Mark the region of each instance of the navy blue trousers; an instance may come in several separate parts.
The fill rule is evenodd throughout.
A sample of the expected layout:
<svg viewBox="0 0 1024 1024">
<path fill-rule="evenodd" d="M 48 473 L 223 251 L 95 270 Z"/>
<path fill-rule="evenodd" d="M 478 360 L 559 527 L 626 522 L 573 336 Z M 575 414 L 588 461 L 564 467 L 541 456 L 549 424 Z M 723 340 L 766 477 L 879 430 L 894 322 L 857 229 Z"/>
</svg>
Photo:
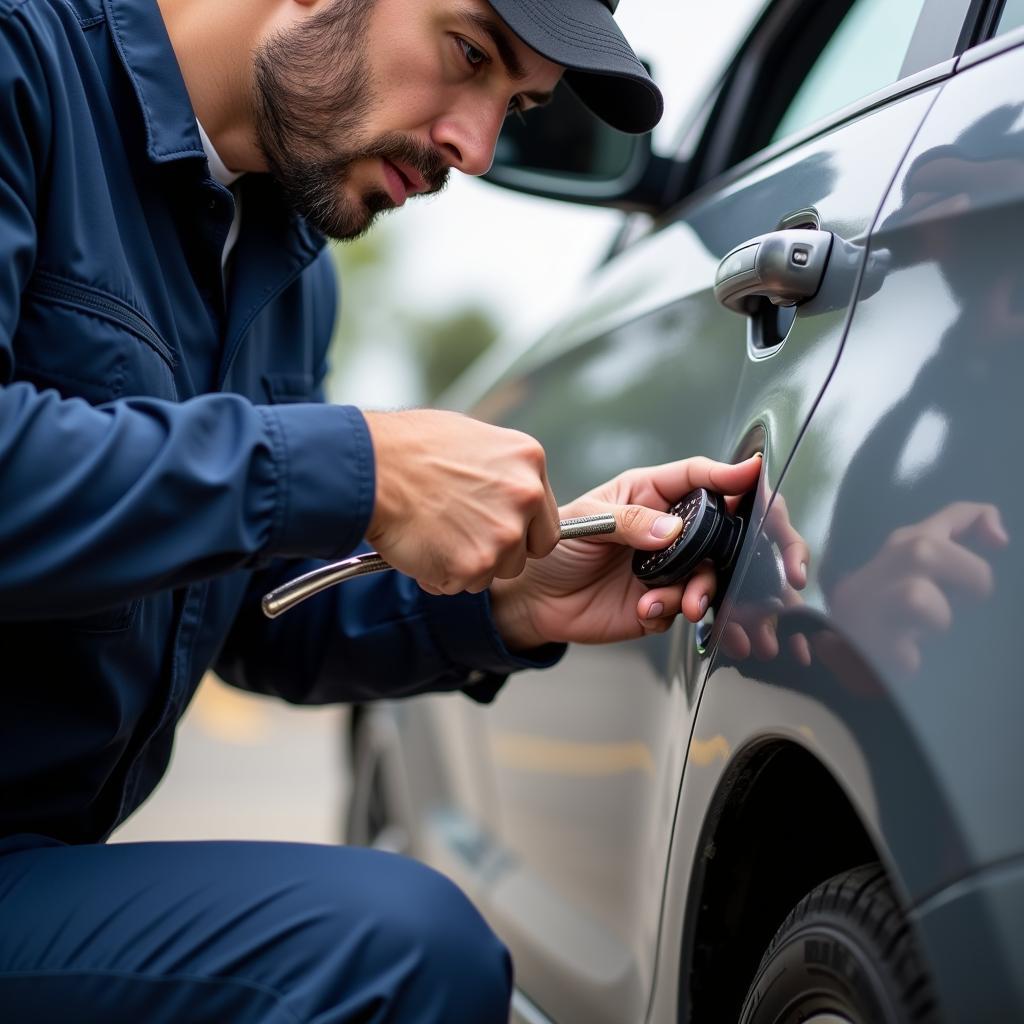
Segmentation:
<svg viewBox="0 0 1024 1024">
<path fill-rule="evenodd" d="M 0 854 L 0 1020 L 13 1023 L 205 1024 L 507 1024 L 511 992 L 511 964 L 507 952 L 463 894 L 447 879 L 421 864 L 396 855 L 353 848 L 280 843 L 200 842 L 38 847 Z"/>
</svg>

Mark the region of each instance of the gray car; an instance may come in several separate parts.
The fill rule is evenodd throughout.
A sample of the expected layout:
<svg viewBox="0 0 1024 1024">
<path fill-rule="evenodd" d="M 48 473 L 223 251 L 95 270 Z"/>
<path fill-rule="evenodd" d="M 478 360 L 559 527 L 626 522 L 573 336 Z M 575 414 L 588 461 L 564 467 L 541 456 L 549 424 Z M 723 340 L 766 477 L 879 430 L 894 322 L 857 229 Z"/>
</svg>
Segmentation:
<svg viewBox="0 0 1024 1024">
<path fill-rule="evenodd" d="M 764 452 L 761 486 L 741 503 L 743 543 L 706 618 L 633 643 L 571 650 L 555 669 L 514 677 L 490 707 L 446 696 L 364 707 L 354 717 L 350 840 L 405 850 L 446 872 L 467 891 L 512 951 L 516 967 L 515 1020 L 530 1024 L 992 1022 L 1024 1021 L 1024 631 L 1024 501 L 1016 417 L 1024 397 L 1024 1 L 1012 0 L 772 0 L 670 154 L 652 153 L 649 140 L 608 135 L 575 111 L 568 94 L 549 134 L 543 116 L 504 137 L 492 178 L 505 187 L 625 210 L 619 239 L 568 313 L 471 401 L 474 414 L 532 433 L 545 444 L 554 491 L 565 501 L 624 469 L 702 454 L 729 461 Z M 780 555 L 791 543 L 807 544 L 806 579 L 786 579 Z"/>
</svg>

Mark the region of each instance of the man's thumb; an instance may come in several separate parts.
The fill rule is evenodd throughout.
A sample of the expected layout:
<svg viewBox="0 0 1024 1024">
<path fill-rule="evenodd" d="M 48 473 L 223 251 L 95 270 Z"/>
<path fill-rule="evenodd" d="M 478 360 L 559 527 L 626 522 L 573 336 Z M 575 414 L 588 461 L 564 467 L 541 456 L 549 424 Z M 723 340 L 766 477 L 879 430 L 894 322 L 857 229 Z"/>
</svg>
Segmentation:
<svg viewBox="0 0 1024 1024">
<path fill-rule="evenodd" d="M 637 505 L 619 507 L 617 518 L 619 523 L 622 542 L 636 549 L 655 550 L 666 547 L 678 536 L 682 527 L 682 521 L 679 517 Z"/>
</svg>

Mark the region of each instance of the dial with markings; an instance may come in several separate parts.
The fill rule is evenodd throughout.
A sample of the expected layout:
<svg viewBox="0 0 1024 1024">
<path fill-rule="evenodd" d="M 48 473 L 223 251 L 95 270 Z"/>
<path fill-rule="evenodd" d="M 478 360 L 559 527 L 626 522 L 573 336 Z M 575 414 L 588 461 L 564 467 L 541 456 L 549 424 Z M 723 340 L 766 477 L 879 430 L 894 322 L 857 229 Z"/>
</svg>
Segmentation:
<svg viewBox="0 0 1024 1024">
<path fill-rule="evenodd" d="M 672 506 L 668 512 L 683 519 L 683 527 L 676 539 L 666 548 L 654 552 L 638 551 L 633 556 L 633 573 L 648 586 L 663 586 L 680 582 L 690 575 L 700 562 L 710 559 L 720 571 L 731 567 L 738 551 L 743 529 L 743 520 L 727 512 L 724 497 L 700 487 L 686 495 Z"/>
</svg>

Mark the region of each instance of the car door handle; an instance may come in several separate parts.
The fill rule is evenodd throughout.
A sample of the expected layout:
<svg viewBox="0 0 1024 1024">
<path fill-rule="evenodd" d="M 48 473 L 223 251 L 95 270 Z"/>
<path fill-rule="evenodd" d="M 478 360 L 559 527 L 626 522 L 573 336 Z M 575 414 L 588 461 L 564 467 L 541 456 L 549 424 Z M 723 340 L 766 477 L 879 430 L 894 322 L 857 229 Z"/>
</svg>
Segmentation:
<svg viewBox="0 0 1024 1024">
<path fill-rule="evenodd" d="M 714 289 L 716 299 L 729 309 L 744 315 L 755 314 L 762 296 L 777 306 L 792 306 L 815 297 L 820 287 L 833 243 L 832 232 L 809 229 L 790 229 L 772 232 L 753 238 L 736 247 L 723 258 L 717 270 Z"/>
</svg>

